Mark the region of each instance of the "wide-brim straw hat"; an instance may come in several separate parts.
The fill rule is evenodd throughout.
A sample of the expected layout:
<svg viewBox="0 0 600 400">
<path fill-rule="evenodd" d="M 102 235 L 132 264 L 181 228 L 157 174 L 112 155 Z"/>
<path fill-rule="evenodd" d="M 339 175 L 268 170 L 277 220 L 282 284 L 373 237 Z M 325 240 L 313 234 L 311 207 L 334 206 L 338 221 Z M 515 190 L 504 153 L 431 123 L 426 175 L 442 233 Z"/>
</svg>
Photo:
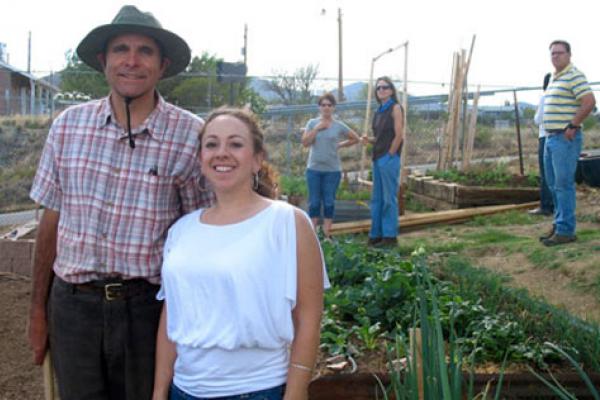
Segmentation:
<svg viewBox="0 0 600 400">
<path fill-rule="evenodd" d="M 154 39 L 159 43 L 163 57 L 169 58 L 170 62 L 163 75 L 162 79 L 176 75 L 185 69 L 191 60 L 191 51 L 186 42 L 179 36 L 163 28 L 159 21 L 150 13 L 139 11 L 135 6 L 127 5 L 122 7 L 116 16 L 110 24 L 102 25 L 92 30 L 81 42 L 77 48 L 77 53 L 80 59 L 95 70 L 103 73 L 103 67 L 98 58 L 98 54 L 104 53 L 108 42 L 112 38 L 120 34 L 133 33 L 148 36 Z"/>
</svg>

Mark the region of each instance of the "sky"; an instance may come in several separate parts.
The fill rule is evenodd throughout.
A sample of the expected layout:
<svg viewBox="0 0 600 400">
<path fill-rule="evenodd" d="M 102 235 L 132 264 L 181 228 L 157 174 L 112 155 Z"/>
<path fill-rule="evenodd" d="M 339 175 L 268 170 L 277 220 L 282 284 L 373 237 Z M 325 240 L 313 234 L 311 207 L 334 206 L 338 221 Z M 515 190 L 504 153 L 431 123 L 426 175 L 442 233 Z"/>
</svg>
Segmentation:
<svg viewBox="0 0 600 400">
<path fill-rule="evenodd" d="M 26 70 L 28 31 L 32 36 L 31 68 L 34 75 L 42 76 L 64 68 L 66 51 L 76 48 L 81 39 L 96 26 L 109 23 L 123 4 L 134 4 L 143 11 L 151 11 L 166 28 L 183 37 L 188 42 L 194 56 L 206 52 L 231 62 L 242 60 L 244 24 L 248 25 L 248 74 L 254 76 L 271 76 L 277 73 L 294 71 L 310 64 L 319 66 L 319 78 L 332 78 L 318 83 L 332 89 L 337 86 L 338 62 L 338 38 L 337 9 L 342 9 L 343 75 L 346 83 L 368 79 L 372 58 L 384 51 L 408 41 L 408 69 L 409 93 L 420 94 L 446 93 L 449 89 L 441 84 L 450 81 L 453 53 L 470 47 L 472 36 L 477 35 L 468 80 L 470 86 L 481 84 L 483 89 L 541 85 L 544 73 L 552 71 L 547 44 L 559 37 L 572 43 L 572 61 L 591 81 L 600 81 L 600 59 L 595 31 L 600 8 L 600 1 L 512 0 L 497 1 L 481 0 L 397 0 L 393 1 L 341 0 L 220 0 L 212 1 L 190 0 L 138 0 L 131 3 L 109 0 L 91 2 L 80 0 L 11 1 L 3 0 L 0 6 L 0 42 L 7 44 L 10 65 Z M 375 65 L 374 76 L 387 75 L 400 79 L 404 73 L 404 51 L 397 51 L 381 58 Z M 540 96 L 535 91 L 525 96 Z M 570 15 L 566 8 L 574 9 Z"/>
</svg>

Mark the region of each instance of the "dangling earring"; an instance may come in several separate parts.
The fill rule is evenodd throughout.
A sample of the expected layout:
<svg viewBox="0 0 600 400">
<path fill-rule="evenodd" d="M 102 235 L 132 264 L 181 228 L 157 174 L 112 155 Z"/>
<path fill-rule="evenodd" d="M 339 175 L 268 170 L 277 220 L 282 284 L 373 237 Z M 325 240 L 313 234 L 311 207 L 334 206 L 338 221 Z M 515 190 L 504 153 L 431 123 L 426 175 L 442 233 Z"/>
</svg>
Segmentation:
<svg viewBox="0 0 600 400">
<path fill-rule="evenodd" d="M 198 180 L 199 191 L 204 193 L 209 192 L 211 192 L 211 189 L 209 188 L 209 184 L 203 175 Z"/>
<path fill-rule="evenodd" d="M 256 174 L 253 174 L 253 190 L 257 191 L 259 187 L 259 178 L 258 173 L 254 173 Z"/>
</svg>

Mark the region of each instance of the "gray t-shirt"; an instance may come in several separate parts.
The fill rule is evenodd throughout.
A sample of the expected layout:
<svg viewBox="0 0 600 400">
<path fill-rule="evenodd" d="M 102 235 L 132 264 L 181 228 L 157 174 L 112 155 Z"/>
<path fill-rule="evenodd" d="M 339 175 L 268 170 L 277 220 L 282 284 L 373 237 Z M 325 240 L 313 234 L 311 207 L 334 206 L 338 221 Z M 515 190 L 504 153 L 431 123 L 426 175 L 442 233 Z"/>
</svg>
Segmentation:
<svg viewBox="0 0 600 400">
<path fill-rule="evenodd" d="M 308 169 L 323 171 L 341 171 L 341 164 L 337 149 L 337 144 L 348 137 L 350 129 L 347 125 L 334 119 L 329 128 L 318 132 L 313 143 L 310 148 L 307 165 Z M 305 130 L 312 130 L 319 122 L 321 118 L 315 118 L 308 121 Z"/>
</svg>

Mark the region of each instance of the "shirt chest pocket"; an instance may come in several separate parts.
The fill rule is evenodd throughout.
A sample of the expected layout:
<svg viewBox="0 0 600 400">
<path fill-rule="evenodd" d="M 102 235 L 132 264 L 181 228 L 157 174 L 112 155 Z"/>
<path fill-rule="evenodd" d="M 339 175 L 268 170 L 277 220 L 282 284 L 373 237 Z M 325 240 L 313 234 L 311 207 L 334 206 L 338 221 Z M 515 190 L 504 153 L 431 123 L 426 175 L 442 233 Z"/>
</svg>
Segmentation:
<svg viewBox="0 0 600 400">
<path fill-rule="evenodd" d="M 122 204 L 125 208 L 130 210 L 132 215 L 139 225 L 143 225 L 145 230 L 152 230 L 156 227 L 167 226 L 179 215 L 179 200 L 176 188 L 176 178 L 172 176 L 161 175 L 155 171 L 147 172 L 132 172 L 128 177 L 124 183 L 126 187 Z"/>
</svg>

